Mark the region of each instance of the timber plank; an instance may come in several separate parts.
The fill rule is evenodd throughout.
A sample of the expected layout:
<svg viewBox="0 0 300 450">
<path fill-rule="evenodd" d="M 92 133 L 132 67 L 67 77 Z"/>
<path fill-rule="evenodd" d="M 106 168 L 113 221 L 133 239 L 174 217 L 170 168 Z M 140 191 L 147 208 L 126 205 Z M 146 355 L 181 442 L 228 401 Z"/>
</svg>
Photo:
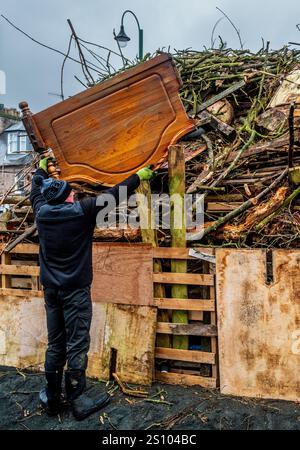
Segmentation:
<svg viewBox="0 0 300 450">
<path fill-rule="evenodd" d="M 39 252 L 39 245 L 37 244 L 17 244 L 9 253 L 17 254 L 15 253 L 24 254 L 38 254 Z"/>
<path fill-rule="evenodd" d="M 153 282 L 157 283 L 174 284 L 182 284 L 201 285 L 214 286 L 214 279 L 213 275 L 208 274 L 180 273 L 163 272 L 161 273 L 153 273 Z"/>
<path fill-rule="evenodd" d="M 157 333 L 169 334 L 178 335 L 188 335 L 208 337 L 213 337 L 217 336 L 217 326 L 210 324 L 209 325 L 200 323 L 198 324 L 187 324 L 179 323 L 157 322 Z"/>
<path fill-rule="evenodd" d="M 262 249 L 227 249 L 223 248 L 217 250 L 217 275 L 217 306 L 219 333 L 220 382 L 221 392 L 230 395 L 256 397 L 300 401 L 299 377 L 300 365 L 299 325 L 300 321 L 300 273 L 299 269 L 300 253 L 299 249 L 276 249 L 272 251 L 274 281 L 270 284 L 266 284 L 266 251 Z"/>
<path fill-rule="evenodd" d="M 155 357 L 157 358 L 173 360 L 181 361 L 194 362 L 200 363 L 215 364 L 215 354 L 210 352 L 206 352 L 194 350 L 188 350 L 169 348 L 159 347 L 155 347 Z"/>
<path fill-rule="evenodd" d="M 5 273 L 0 271 L 1 275 L 1 284 L 2 288 L 9 288 L 11 284 L 11 282 L 10 277 L 7 277 Z M 11 261 L 11 255 L 8 255 L 4 253 L 2 253 L 0 258 L 2 266 L 3 265 L 9 265 Z"/>
<path fill-rule="evenodd" d="M 177 259 L 182 259 L 195 260 L 195 258 L 191 256 L 189 256 L 189 248 L 169 247 L 157 247 L 153 248 L 153 256 L 154 258 Z M 214 249 L 210 248 L 205 248 L 197 247 L 197 250 L 212 255 L 214 254 Z"/>
<path fill-rule="evenodd" d="M 195 311 L 215 311 L 215 304 L 214 300 L 194 299 L 186 299 L 164 298 L 154 298 L 154 305 L 161 309 L 169 309 Z"/>
<path fill-rule="evenodd" d="M 211 375 L 216 379 L 217 385 L 219 385 L 219 381 L 218 360 L 218 349 L 217 338 L 212 336 L 211 341 L 211 351 L 215 353 L 216 355 L 216 362 L 212 367 L 212 371 Z M 215 325 L 216 326 L 217 325 L 216 308 L 214 309 L 216 310 L 210 313 L 211 324 Z M 215 303 L 215 286 L 209 288 L 210 292 L 210 297 L 213 298 Z M 210 272 L 213 272 L 212 266 L 210 264 L 209 268 Z"/>
<path fill-rule="evenodd" d="M 216 388 L 216 379 L 211 377 L 206 377 L 195 375 L 191 375 L 175 373 L 162 373 L 156 370 L 155 375 L 155 380 L 169 384 L 182 385 L 190 386 L 197 385 L 207 388 Z"/>
<path fill-rule="evenodd" d="M 111 369 L 115 363 L 114 369 L 123 382 L 141 384 L 151 384 L 153 378 L 154 362 L 155 336 L 155 329 L 157 313 L 157 308 L 148 306 L 124 305 L 109 303 L 107 307 L 103 337 L 103 348 L 100 356 L 99 373 L 101 379 L 110 380 Z M 114 350 L 115 359 L 112 354 Z"/>
<path fill-rule="evenodd" d="M 24 275 L 39 276 L 40 270 L 40 268 L 36 266 L 15 265 L 10 265 L 2 264 L 0 266 L 0 272 L 1 274 L 10 275 Z"/>
<path fill-rule="evenodd" d="M 26 291 L 31 294 L 29 297 L 15 296 L 14 291 L 12 296 L 0 296 L 0 365 L 5 366 L 12 366 L 20 368 L 31 368 L 43 370 L 47 338 L 47 331 L 46 316 L 44 302 L 32 291 Z M 100 378 L 100 362 L 102 355 L 103 345 L 104 329 L 106 318 L 106 309 L 107 305 L 93 303 L 93 315 L 90 334 L 91 338 L 87 375 L 96 378 Z M 8 295 L 10 290 L 6 290 Z"/>
<path fill-rule="evenodd" d="M 153 287 L 152 274 L 153 270 L 152 247 L 149 245 L 137 245 L 133 244 L 123 245 L 112 245 L 106 242 L 106 245 L 95 243 L 93 245 L 93 272 L 92 295 L 94 302 L 123 304 L 132 305 L 153 305 Z"/>
<path fill-rule="evenodd" d="M 3 296 L 9 296 L 13 297 L 14 296 L 18 297 L 31 298 L 33 297 L 38 298 L 43 298 L 44 296 L 44 292 L 40 290 L 36 290 L 28 289 L 29 290 L 23 289 L 15 289 L 4 288 L 0 289 L 0 295 Z"/>
</svg>

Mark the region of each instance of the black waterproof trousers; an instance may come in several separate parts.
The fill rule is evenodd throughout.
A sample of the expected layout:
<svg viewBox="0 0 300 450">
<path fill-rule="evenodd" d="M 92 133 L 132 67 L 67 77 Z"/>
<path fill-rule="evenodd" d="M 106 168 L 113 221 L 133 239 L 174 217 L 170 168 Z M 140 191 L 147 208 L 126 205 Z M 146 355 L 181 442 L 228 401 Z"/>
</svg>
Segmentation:
<svg viewBox="0 0 300 450">
<path fill-rule="evenodd" d="M 45 367 L 45 371 L 58 371 L 64 368 L 66 362 L 69 371 L 85 371 L 87 364 L 87 355 L 90 343 L 90 329 L 92 314 L 92 305 L 90 291 L 90 286 L 77 289 L 69 290 L 45 288 L 45 303 L 47 320 L 48 336 L 48 345 L 46 353 Z"/>
</svg>

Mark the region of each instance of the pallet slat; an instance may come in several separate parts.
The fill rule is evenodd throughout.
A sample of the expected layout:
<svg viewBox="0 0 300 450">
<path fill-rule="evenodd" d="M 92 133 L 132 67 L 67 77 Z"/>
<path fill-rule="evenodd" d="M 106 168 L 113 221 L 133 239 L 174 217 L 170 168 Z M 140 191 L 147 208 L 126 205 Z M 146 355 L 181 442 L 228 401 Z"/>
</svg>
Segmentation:
<svg viewBox="0 0 300 450">
<path fill-rule="evenodd" d="M 194 336 L 213 337 L 217 336 L 217 328 L 215 325 L 209 324 L 208 325 L 200 323 L 192 324 L 173 323 L 163 322 L 157 322 L 156 332 L 159 333 L 177 335 L 189 335 Z"/>
<path fill-rule="evenodd" d="M 164 272 L 160 273 L 153 273 L 153 280 L 155 283 L 176 284 L 184 284 L 197 285 L 214 286 L 214 276 L 209 274 L 205 274 L 183 273 L 179 273 Z"/>
<path fill-rule="evenodd" d="M 196 385 L 201 386 L 207 388 L 216 388 L 216 379 L 211 377 L 205 377 L 197 375 L 191 375 L 175 373 L 162 373 L 156 370 L 155 375 L 155 380 L 169 384 L 183 385 L 190 386 Z"/>
<path fill-rule="evenodd" d="M 184 259 L 195 260 L 195 258 L 191 256 L 189 256 L 189 248 L 161 247 L 154 247 L 153 250 L 153 258 L 177 259 Z M 207 254 L 209 255 L 213 255 L 214 253 L 214 249 L 210 248 L 205 248 L 197 247 L 197 250 Z"/>
<path fill-rule="evenodd" d="M 23 289 L 13 289 L 4 288 L 0 289 L 0 296 L 9 296 L 13 297 L 14 296 L 19 297 L 30 298 L 35 297 L 41 298 L 45 297 L 43 291 L 37 290 L 27 289 L 29 290 Z"/>
<path fill-rule="evenodd" d="M 156 347 L 155 352 L 155 357 L 157 358 L 174 360 L 192 362 L 200 363 L 215 364 L 215 354 L 210 352 L 206 352 L 194 350 L 186 350 L 176 349 L 170 348 Z"/>
<path fill-rule="evenodd" d="M 39 245 L 37 244 L 18 244 L 8 253 L 13 254 L 17 254 L 15 253 L 24 254 L 38 254 L 39 252 Z"/>
<path fill-rule="evenodd" d="M 39 276 L 40 270 L 41 269 L 37 266 L 14 265 L 12 265 L 0 264 L 0 272 L 1 274 L 10 275 L 22 275 Z"/>
<path fill-rule="evenodd" d="M 194 299 L 162 298 L 154 298 L 154 305 L 161 309 L 187 310 L 190 311 L 215 311 L 215 304 L 214 300 L 198 299 Z"/>
</svg>

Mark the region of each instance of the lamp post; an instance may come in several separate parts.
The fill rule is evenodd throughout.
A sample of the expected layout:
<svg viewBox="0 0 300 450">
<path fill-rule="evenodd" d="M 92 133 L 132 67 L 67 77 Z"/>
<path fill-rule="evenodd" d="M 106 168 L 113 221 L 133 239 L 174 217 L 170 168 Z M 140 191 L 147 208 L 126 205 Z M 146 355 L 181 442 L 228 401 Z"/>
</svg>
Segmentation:
<svg viewBox="0 0 300 450">
<path fill-rule="evenodd" d="M 139 59 L 141 60 L 143 57 L 143 29 L 141 29 L 138 19 L 134 12 L 130 10 L 126 10 L 122 15 L 121 22 L 120 30 L 118 34 L 119 35 L 116 35 L 114 39 L 118 41 L 118 42 L 121 48 L 126 47 L 127 43 L 131 40 L 130 38 L 125 32 L 123 21 L 124 21 L 124 16 L 128 13 L 132 14 L 134 17 L 138 26 L 139 34 Z"/>
</svg>

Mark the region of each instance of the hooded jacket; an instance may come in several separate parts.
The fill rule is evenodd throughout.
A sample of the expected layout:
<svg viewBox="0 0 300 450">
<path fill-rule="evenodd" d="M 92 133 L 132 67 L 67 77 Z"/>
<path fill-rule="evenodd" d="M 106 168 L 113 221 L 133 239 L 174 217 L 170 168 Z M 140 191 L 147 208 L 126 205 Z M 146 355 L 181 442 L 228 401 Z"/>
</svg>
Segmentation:
<svg viewBox="0 0 300 450">
<path fill-rule="evenodd" d="M 66 202 L 56 205 L 51 205 L 46 202 L 41 193 L 40 187 L 34 182 L 37 175 L 47 178 L 48 174 L 42 169 L 38 169 L 33 178 L 30 198 L 36 220 L 40 243 L 39 259 L 40 263 L 40 277 L 42 285 L 46 288 L 73 289 L 84 287 L 92 283 L 92 245 L 93 233 L 96 223 L 96 217 L 103 207 L 97 205 L 100 196 L 96 197 L 89 197 L 73 203 Z M 140 181 L 138 175 L 133 174 L 121 183 L 104 192 L 113 196 L 118 206 L 120 200 L 119 191 L 120 186 L 127 186 L 127 194 L 131 195 L 139 185 Z"/>
</svg>

